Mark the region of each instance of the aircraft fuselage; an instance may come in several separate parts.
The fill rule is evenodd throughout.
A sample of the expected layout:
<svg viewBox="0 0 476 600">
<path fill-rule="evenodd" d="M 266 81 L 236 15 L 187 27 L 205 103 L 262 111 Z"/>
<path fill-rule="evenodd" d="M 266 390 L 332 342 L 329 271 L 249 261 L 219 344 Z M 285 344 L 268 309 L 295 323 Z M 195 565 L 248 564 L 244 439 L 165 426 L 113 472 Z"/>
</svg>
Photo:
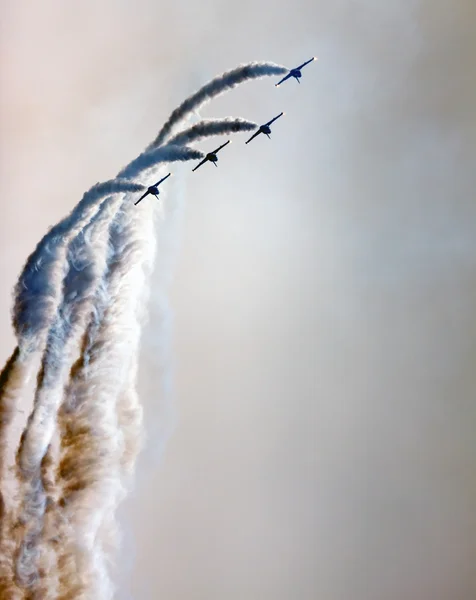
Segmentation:
<svg viewBox="0 0 476 600">
<path fill-rule="evenodd" d="M 206 157 L 207 159 L 208 160 L 212 162 L 217 162 L 218 158 L 216 154 L 212 153 L 208 153 Z"/>
<path fill-rule="evenodd" d="M 151 186 L 148 188 L 148 192 L 153 195 L 157 196 L 159 193 L 159 191 L 157 187 L 155 186 Z"/>
<path fill-rule="evenodd" d="M 260 127 L 260 131 L 265 134 L 268 135 L 271 133 L 271 130 L 269 126 L 267 125 L 261 125 Z"/>
<path fill-rule="evenodd" d="M 291 72 L 292 76 L 297 79 L 300 78 L 301 78 L 302 74 L 300 70 L 296 69 L 292 69 Z"/>
</svg>

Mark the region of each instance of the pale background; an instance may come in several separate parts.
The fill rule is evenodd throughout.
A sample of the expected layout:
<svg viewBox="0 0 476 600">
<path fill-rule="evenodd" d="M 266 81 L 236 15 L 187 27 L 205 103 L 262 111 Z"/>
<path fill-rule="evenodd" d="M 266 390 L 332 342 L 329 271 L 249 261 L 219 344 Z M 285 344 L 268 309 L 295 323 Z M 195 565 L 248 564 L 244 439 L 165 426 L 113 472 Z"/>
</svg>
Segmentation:
<svg viewBox="0 0 476 600">
<path fill-rule="evenodd" d="M 125 536 L 118 597 L 183 599 L 470 600 L 476 598 L 476 320 L 474 314 L 476 299 L 476 5 L 474 0 L 442 1 L 313 0 L 225 3 L 218 0 L 180 2 L 84 0 L 80 2 L 1 0 L 1 82 L 0 358 L 3 362 L 15 345 L 9 319 L 12 287 L 23 262 L 48 227 L 64 216 L 94 182 L 110 178 L 150 141 L 177 103 L 212 76 L 245 60 L 267 59 L 293 66 L 316 54 L 320 60 L 304 69 L 300 87 L 292 80 L 276 90 L 273 78 L 243 86 L 202 111 L 203 116 L 237 115 L 264 122 L 283 109 L 288 114 L 274 126 L 272 142 L 261 136 L 246 148 L 241 137 L 221 155 L 219 170 L 208 166 L 169 187 L 168 205 L 186 204 L 172 216 L 164 266 L 174 272 L 169 298 L 173 313 L 170 358 L 164 357 L 158 305 L 146 335 L 141 384 L 149 431 L 154 434 L 140 463 L 135 493 L 120 510 Z M 163 388 L 171 378 L 173 387 L 164 401 Z"/>
</svg>

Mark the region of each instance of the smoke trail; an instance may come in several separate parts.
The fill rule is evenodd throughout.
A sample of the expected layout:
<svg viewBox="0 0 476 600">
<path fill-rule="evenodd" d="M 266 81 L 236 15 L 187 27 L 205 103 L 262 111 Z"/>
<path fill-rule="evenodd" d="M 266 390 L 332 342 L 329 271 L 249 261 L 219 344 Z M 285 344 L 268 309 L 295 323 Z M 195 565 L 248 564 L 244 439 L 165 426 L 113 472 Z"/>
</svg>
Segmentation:
<svg viewBox="0 0 476 600">
<path fill-rule="evenodd" d="M 285 67 L 271 62 L 254 62 L 242 65 L 219 76 L 213 79 L 208 83 L 188 98 L 172 112 L 170 116 L 149 148 L 160 146 L 167 140 L 174 128 L 180 125 L 185 118 L 191 113 L 195 111 L 215 97 L 235 87 L 244 82 L 263 77 L 268 76 L 284 74 L 289 70 Z"/>
<path fill-rule="evenodd" d="M 17 563 L 17 570 L 22 580 L 31 578 L 37 567 L 33 564 L 39 559 L 28 550 L 34 537 L 42 535 L 43 520 L 47 496 L 43 479 L 54 480 L 54 476 L 48 472 L 48 467 L 55 468 L 55 461 L 44 460 L 54 433 L 58 408 L 63 396 L 65 381 L 85 326 L 93 295 L 106 267 L 107 235 L 110 221 L 122 199 L 121 195 L 115 195 L 110 202 L 103 202 L 95 218 L 72 240 L 68 249 L 68 271 L 63 285 L 64 298 L 49 333 L 35 396 L 34 409 L 28 420 L 17 454 L 17 459 L 27 501 L 23 503 L 22 512 L 29 517 L 25 525 L 24 537 Z M 40 559 L 44 560 L 47 554 L 43 553 Z"/>
<path fill-rule="evenodd" d="M 176 135 L 169 144 L 158 147 L 205 102 L 242 82 L 267 75 L 280 74 L 288 70 L 272 63 L 252 63 L 235 69 L 211 81 L 176 109 L 153 144 L 119 173 L 118 178 L 93 187 L 66 218 L 48 232 L 27 261 L 17 284 L 12 320 L 19 343 L 0 379 L 3 389 L 0 399 L 0 445 L 4 443 L 15 404 L 26 383 L 31 356 L 44 349 L 34 400 L 34 406 L 17 449 L 17 472 L 20 488 L 16 506 L 7 511 L 1 495 L 2 527 L 3 556 L 0 560 L 0 588 L 13 597 L 17 595 L 46 598 L 66 597 L 112 598 L 113 587 L 108 574 L 108 555 L 117 535 L 114 515 L 140 448 L 142 436 L 142 410 L 136 389 L 140 336 L 145 317 L 156 247 L 154 220 L 163 204 L 153 201 L 134 208 L 132 193 L 145 190 L 140 183 L 160 170 L 159 163 L 203 158 L 203 153 L 183 145 L 207 136 L 254 129 L 257 124 L 241 119 L 222 119 L 201 122 Z"/>
<path fill-rule="evenodd" d="M 0 375 L 0 476 L 3 476 L 3 466 L 7 449 L 6 444 L 6 439 L 7 431 L 15 413 L 16 403 L 15 393 L 21 385 L 22 378 L 18 371 L 21 371 L 23 366 L 19 359 L 20 355 L 20 348 L 17 346 L 5 365 Z M 2 490 L 0 490 L 0 498 L 3 498 Z"/>
<path fill-rule="evenodd" d="M 107 572 L 104 563 L 104 551 L 99 540 L 105 540 L 109 547 L 116 534 L 116 526 L 111 518 L 124 493 L 120 478 L 131 469 L 140 446 L 142 413 L 135 386 L 141 327 L 146 313 L 148 286 L 155 256 L 154 215 L 162 205 L 155 202 L 148 203 L 139 211 L 129 202 L 125 201 L 111 226 L 111 255 L 108 261 L 108 271 L 96 308 L 106 316 L 98 326 L 92 325 L 90 343 L 101 348 L 109 339 L 123 340 L 123 345 L 117 344 L 115 349 L 118 353 L 93 352 L 90 360 L 85 359 L 89 366 L 77 375 L 77 380 L 83 392 L 82 402 L 93 410 L 102 410 L 102 414 L 95 414 L 94 422 L 102 423 L 106 427 L 116 427 L 118 434 L 113 445 L 107 443 L 96 456 L 106 457 L 87 471 L 96 480 L 88 487 L 97 497 L 94 516 L 87 510 L 83 524 L 89 540 L 95 540 L 95 545 L 87 544 L 89 554 L 94 553 L 94 561 L 89 563 L 89 574 L 85 573 L 84 578 L 92 582 L 99 579 L 94 574 L 98 568 L 103 575 Z M 147 168 L 161 157 L 164 161 L 171 158 L 181 160 L 198 157 L 194 150 L 171 147 L 162 149 L 131 163 L 137 174 L 143 176 L 139 169 Z M 105 403 L 98 404 L 92 396 L 92 390 L 100 391 L 102 386 L 105 394 L 115 401 L 107 412 Z M 104 388 L 106 380 L 103 374 L 108 371 L 114 373 L 114 390 Z M 116 448 L 114 459 L 107 460 L 107 448 Z M 83 502 L 91 507 L 91 502 L 84 496 L 77 498 L 79 506 Z M 97 443 L 104 443 L 105 436 L 96 436 Z M 109 593 L 108 589 L 103 589 L 103 594 Z M 127 285 L 128 279 L 135 282 Z M 111 470 L 111 464 L 115 465 L 115 470 Z M 99 534 L 92 536 L 93 531 Z"/>
<path fill-rule="evenodd" d="M 7 498 L 6 486 L 8 479 L 8 474 L 5 469 L 7 451 L 8 431 L 15 413 L 19 393 L 27 377 L 25 372 L 26 366 L 21 356 L 20 348 L 17 346 L 7 362 L 0 375 L 0 478 L 2 485 L 0 492 L 0 597 L 13 597 L 16 587 L 12 584 L 14 577 L 13 555 L 15 547 L 15 541 L 12 537 L 12 510 L 10 506 L 11 498 Z"/>
<path fill-rule="evenodd" d="M 191 127 L 178 133 L 168 141 L 168 145 L 183 145 L 199 141 L 206 137 L 244 131 L 250 131 L 258 127 L 258 124 L 241 118 L 235 118 L 227 117 L 229 118 L 204 120 L 200 121 Z"/>
<path fill-rule="evenodd" d="M 22 347 L 28 347 L 27 355 L 34 350 L 38 350 L 46 344 L 46 330 L 52 319 L 61 299 L 61 278 L 68 274 L 69 264 L 65 259 L 68 244 L 100 207 L 105 195 L 116 192 L 131 191 L 143 191 L 143 186 L 128 181 L 115 180 L 95 185 L 83 198 L 75 209 L 46 235 L 29 258 L 16 287 L 17 295 L 14 312 L 14 322 Z M 33 505 L 41 514 L 45 507 L 38 500 L 42 493 L 42 485 L 32 477 L 28 491 L 25 489 L 25 502 L 31 504 L 21 521 L 32 523 L 32 519 L 25 518 Z M 55 416 L 50 404 L 30 417 L 27 432 L 34 432 L 38 427 L 31 426 L 34 419 L 42 426 L 45 414 L 52 411 L 51 418 Z M 40 451 L 35 467 L 30 473 L 36 472 L 36 480 L 40 477 L 39 472 L 44 451 Z M 49 338 L 51 343 L 61 332 L 61 327 L 57 324 Z M 61 345 L 56 357 L 58 365 L 62 362 Z M 49 439 L 53 431 L 43 430 L 43 437 Z M 20 570 L 26 578 L 30 577 L 29 568 Z M 54 371 L 54 368 L 46 372 L 45 384 Z M 29 436 L 24 436 L 21 447 L 27 442 Z M 22 386 L 27 385 L 26 377 L 23 377 Z M 52 397 L 53 404 L 59 400 Z M 39 391 L 42 387 L 37 390 L 37 404 Z M 29 547 L 27 542 L 22 548 Z M 7 385 L 3 390 L 10 390 Z M 27 345 L 25 339 L 29 340 Z"/>
<path fill-rule="evenodd" d="M 102 346 L 106 340 L 117 339 L 117 330 L 115 333 L 107 307 L 111 305 L 120 306 L 121 295 L 131 298 L 131 291 L 122 289 L 120 293 L 114 294 L 114 271 L 127 260 L 127 252 L 135 238 L 138 243 L 138 254 L 130 259 L 132 272 L 132 265 L 136 264 L 142 267 L 144 284 L 149 279 L 150 267 L 146 268 L 146 257 L 150 256 L 149 262 L 151 265 L 155 249 L 155 242 L 153 234 L 153 220 L 149 211 L 154 209 L 156 203 L 150 203 L 149 208 L 138 211 L 126 197 L 111 226 L 111 245 L 113 256 L 108 259 L 107 275 L 96 300 L 93 320 L 88 335 L 93 346 L 91 351 L 84 351 L 85 362 L 73 379 L 66 397 L 74 398 L 78 404 L 78 391 L 73 384 L 77 379 L 86 395 L 80 403 L 81 407 L 97 404 L 91 393 L 94 389 L 96 397 L 107 365 L 107 360 L 103 359 L 101 364 L 95 357 L 103 356 L 104 352 L 94 350 L 96 345 Z M 89 507 L 84 520 L 85 525 L 89 519 L 89 538 L 96 539 L 91 534 L 92 529 L 97 530 L 100 525 L 99 515 L 102 500 L 105 515 L 113 511 L 122 493 L 118 476 L 114 479 L 114 471 L 110 465 L 117 463 L 117 457 L 112 461 L 98 461 L 98 457 L 106 455 L 105 448 L 99 449 L 94 445 L 89 445 L 96 460 L 96 468 L 92 468 L 91 461 L 83 450 L 82 455 L 85 460 L 90 462 L 85 470 L 89 473 L 89 483 L 81 482 L 79 487 L 89 491 L 81 498 L 78 493 L 75 498 L 63 498 L 63 504 L 68 504 L 72 509 L 77 508 L 76 513 L 81 514 L 80 506 L 85 500 Z M 94 414 L 94 422 L 102 423 L 112 431 L 118 418 L 121 426 L 119 431 L 115 425 L 115 435 L 118 441 L 122 434 L 123 440 L 121 464 L 130 471 L 139 447 L 142 412 L 134 386 L 137 364 L 131 364 L 128 380 L 125 384 L 125 391 L 119 398 L 117 410 L 118 415 Z M 113 368 L 116 382 L 120 382 L 116 371 L 128 372 L 127 363 L 136 360 L 140 331 L 140 313 L 144 312 L 146 300 L 145 296 L 134 309 L 139 321 L 134 325 L 129 314 L 125 318 L 129 331 L 129 339 L 123 350 L 125 354 Z M 152 155 L 133 162 L 139 176 L 141 170 L 165 160 L 184 160 L 197 157 L 197 153 L 189 149 L 165 148 L 159 152 L 155 151 Z M 91 491 L 99 483 L 100 491 L 95 500 L 96 517 L 91 525 Z M 80 476 L 81 469 L 64 468 L 71 461 L 66 454 L 62 459 L 60 472 L 74 473 L 74 477 Z M 100 548 L 96 547 L 95 568 L 105 572 L 100 554 Z M 63 564 L 85 563 L 78 554 L 77 548 L 75 561 L 70 558 L 62 560 Z M 98 382 L 94 387 L 91 381 L 94 375 L 93 365 L 99 369 Z M 126 265 L 118 280 L 123 282 L 128 269 Z M 103 489 L 108 474 L 110 482 L 108 493 Z M 94 581 L 97 577 L 83 575 L 83 581 Z M 145 252 L 146 248 L 152 241 L 152 251 Z M 134 288 L 140 293 L 142 286 L 135 284 Z M 76 492 L 78 488 L 77 479 L 72 487 Z M 103 318 L 108 327 L 98 324 Z M 104 500 L 109 494 L 110 500 L 109 506 Z M 70 548 L 69 555 L 75 554 L 74 548 Z M 117 397 L 118 391 L 111 394 L 111 398 Z M 78 459 L 79 453 L 73 453 L 73 458 Z M 88 553 L 94 551 L 88 543 Z M 103 589 L 102 594 L 109 594 L 107 590 Z M 69 428 L 73 419 L 69 418 Z M 94 479 L 94 472 L 99 473 Z M 70 439 L 76 437 L 70 434 Z M 92 353 L 94 358 L 88 357 Z"/>
<path fill-rule="evenodd" d="M 124 391 L 120 394 L 117 406 L 117 415 L 124 435 L 121 464 L 126 471 L 130 471 L 138 451 L 140 434 L 142 413 L 135 388 L 139 335 L 134 339 L 129 346 L 131 361 L 127 379 L 124 383 Z M 192 158 L 202 158 L 203 154 L 188 148 L 179 148 L 170 144 L 169 146 L 144 153 L 118 174 L 123 177 L 137 177 L 143 174 L 146 169 L 157 164 L 158 160 L 188 160 Z M 218 121 L 213 131 L 213 124 L 206 122 L 205 127 L 197 128 L 189 135 L 192 139 L 227 131 L 248 130 L 254 128 L 256 124 L 237 119 L 233 121 Z M 142 300 L 138 302 L 135 310 L 137 326 L 132 329 L 140 334 L 141 318 L 140 314 L 146 304 L 147 286 L 143 285 L 141 293 L 141 286 L 137 286 L 139 294 L 143 296 Z M 155 252 L 155 244 L 147 252 L 143 252 L 142 256 L 149 256 L 149 260 L 143 260 L 142 267 L 145 283 L 151 271 Z M 111 485 L 109 492 L 111 499 L 110 510 L 103 511 L 105 516 L 112 513 L 118 501 L 121 490 Z M 121 248 L 121 241 L 114 243 L 112 234 L 111 244 L 115 249 L 115 254 L 121 256 L 121 261 L 125 255 Z M 125 239 L 129 240 L 134 239 L 134 227 L 128 224 Z M 108 293 L 108 304 L 119 304 L 120 297 L 112 298 Z M 140 228 L 136 228 L 136 232 L 143 232 L 144 224 L 144 217 L 141 218 Z M 154 240 L 152 230 L 148 236 L 142 236 L 142 240 Z M 124 370 L 127 363 L 123 357 L 120 363 Z M 101 557 L 96 555 L 96 563 L 101 564 Z M 103 472 L 97 481 L 105 480 Z M 96 518 L 95 523 L 96 531 L 100 520 Z M 130 264 L 140 263 L 136 257 Z M 114 260 L 108 262 L 110 271 Z M 87 382 L 85 387 L 86 391 L 91 389 Z M 101 340 L 101 330 L 96 333 Z M 93 581 L 93 576 L 83 578 Z M 134 216 L 140 216 L 138 212 L 134 211 Z M 127 211 L 123 211 L 121 215 L 126 216 Z M 147 222 L 151 223 L 151 219 L 147 216 Z M 111 330 L 105 337 L 113 334 Z M 120 234 L 120 225 L 116 230 Z M 106 468 L 110 473 L 110 464 Z M 100 497 L 105 497 L 104 490 Z M 89 379 L 87 372 L 85 379 Z M 109 291 L 110 281 L 107 286 Z M 108 592 L 103 589 L 103 594 Z"/>
<path fill-rule="evenodd" d="M 71 365 L 70 354 L 77 346 L 78 338 L 84 327 L 85 313 L 89 308 L 91 297 L 106 266 L 105 256 L 109 223 L 122 199 L 121 195 L 111 196 L 112 201 L 102 203 L 97 216 L 71 241 L 67 250 L 67 259 L 63 268 L 65 275 L 62 285 L 63 293 L 63 300 L 54 316 L 48 335 L 45 354 L 42 363 L 33 412 L 30 416 L 19 450 L 19 458 L 22 472 L 31 473 L 37 469 L 46 451 L 56 415 L 55 407 L 61 400 L 62 387 L 58 388 L 58 382 L 62 381 Z"/>
<path fill-rule="evenodd" d="M 40 478 L 39 466 L 45 455 L 52 437 L 58 408 L 61 401 L 66 375 L 71 362 L 71 353 L 77 345 L 78 337 L 83 327 L 85 314 L 83 304 L 89 305 L 89 294 L 97 285 L 97 280 L 106 267 L 101 265 L 95 274 L 88 274 L 85 269 L 80 269 L 80 277 L 74 277 L 75 252 L 71 251 L 68 269 L 64 286 L 66 291 L 65 300 L 48 335 L 47 347 L 38 383 L 34 409 L 22 438 L 18 452 L 18 461 L 23 479 L 27 481 L 28 490 L 25 494 L 30 506 L 23 509 L 29 515 L 28 526 L 30 533 L 25 535 L 17 565 L 24 579 L 31 578 L 34 568 L 32 562 L 36 559 L 27 550 L 33 537 L 38 535 L 45 506 L 41 499 L 43 493 L 42 486 L 34 480 Z M 137 170 L 154 165 L 165 160 L 187 160 L 188 156 L 195 158 L 203 154 L 187 149 L 171 148 L 153 152 L 146 159 L 142 156 L 132 163 Z M 120 197 L 114 201 L 103 203 L 101 207 L 106 209 L 100 219 L 108 226 L 117 209 L 117 205 L 121 201 Z M 87 247 L 87 236 L 84 229 L 77 239 L 73 238 L 73 247 L 79 238 L 79 248 Z M 88 263 L 98 269 L 98 261 L 89 256 Z M 97 243 L 93 243 L 94 251 L 98 256 Z M 32 516 L 36 509 L 36 524 Z M 99 230 L 99 240 L 104 232 Z M 97 218 L 93 218 L 92 222 L 96 225 Z M 70 284 L 77 279 L 78 285 Z M 138 190 L 136 184 L 131 191 Z M 71 298 L 67 296 L 68 288 Z M 132 416 L 131 408 L 128 416 Z"/>
<path fill-rule="evenodd" d="M 144 191 L 143 185 L 125 179 L 136 176 L 146 169 L 164 161 L 186 160 L 203 158 L 203 154 L 195 149 L 171 147 L 143 153 L 123 170 L 116 179 L 97 184 L 86 193 L 70 215 L 58 223 L 44 236 L 28 259 L 15 287 L 15 298 L 13 312 L 13 325 L 18 338 L 28 337 L 34 342 L 36 336 L 49 325 L 57 309 L 59 298 L 56 292 L 60 287 L 63 273 L 60 265 L 64 263 L 66 248 L 69 242 L 97 212 L 102 200 L 113 193 Z M 38 343 L 32 347 L 40 347 Z"/>
<path fill-rule="evenodd" d="M 34 342 L 35 338 L 50 324 L 56 313 L 60 298 L 58 291 L 61 289 L 64 272 L 66 249 L 70 240 L 81 231 L 84 226 L 98 210 L 101 201 L 106 197 L 114 193 L 142 191 L 144 187 L 134 182 L 115 179 L 102 183 L 98 183 L 85 194 L 82 199 L 69 215 L 52 228 L 43 238 L 28 259 L 15 287 L 15 298 L 13 312 L 13 326 L 18 337 L 22 339 L 28 337 Z M 33 347 L 40 348 L 39 343 L 33 343 Z"/>
<path fill-rule="evenodd" d="M 38 479 L 38 462 L 45 453 L 52 434 L 58 406 L 62 396 L 65 375 L 71 363 L 67 356 L 76 346 L 84 324 L 84 319 L 91 307 L 90 294 L 98 288 L 99 279 L 106 277 L 107 270 L 111 271 L 111 259 L 106 267 L 106 230 L 115 216 L 119 224 L 112 223 L 111 244 L 116 250 L 116 259 L 119 265 L 127 256 L 127 248 L 130 244 L 130 230 L 124 237 L 122 244 L 117 242 L 114 235 L 121 234 L 121 228 L 127 228 L 122 219 L 117 218 L 118 204 L 130 211 L 133 204 L 117 196 L 105 200 L 99 211 L 86 228 L 71 242 L 68 255 L 69 271 L 64 283 L 64 300 L 58 312 L 57 321 L 50 331 L 44 362 L 43 375 L 38 385 L 35 407 L 19 449 L 19 463 L 26 475 L 30 475 L 25 494 L 31 507 L 24 507 L 23 511 L 29 512 L 29 534 L 24 537 L 18 565 L 24 579 L 31 578 L 34 570 L 32 562 L 37 558 L 26 552 L 30 542 L 36 538 L 45 504 L 40 501 L 43 491 L 40 485 L 35 485 L 35 474 Z M 140 429 L 141 409 L 137 399 L 130 400 L 127 414 L 131 422 L 127 423 L 128 430 Z M 184 153 L 174 149 L 172 153 L 165 149 L 160 153 L 155 152 L 147 164 L 156 164 L 164 159 L 159 156 L 184 160 Z M 133 208 L 132 218 L 143 220 L 147 217 L 146 212 Z M 50 428 L 41 416 L 45 411 L 45 402 L 50 402 L 47 412 Z M 124 346 L 134 354 L 138 340 Z M 132 332 L 140 332 L 140 328 L 130 324 L 131 320 L 128 316 L 127 321 Z M 115 372 L 127 366 L 122 362 L 116 365 Z M 114 332 L 108 331 L 104 337 L 114 339 Z M 37 427 L 33 426 L 36 413 L 40 414 Z M 90 228 L 95 238 L 88 242 Z M 133 459 L 134 453 L 129 447 L 129 460 Z M 120 289 L 127 298 L 131 291 Z M 33 516 L 34 510 L 38 522 L 35 528 Z M 105 305 L 109 305 L 112 301 L 108 294 Z M 97 245 L 102 239 L 104 243 L 101 250 Z M 132 262 L 140 264 L 139 255 Z M 98 317 L 97 305 L 92 313 Z M 58 363 L 62 372 L 56 372 Z M 44 464 L 42 470 L 43 476 L 46 471 Z M 141 222 L 141 230 L 147 229 Z M 85 249 L 91 249 L 85 256 Z M 153 240 L 153 235 L 145 236 Z M 98 257 L 103 257 L 103 261 L 98 261 Z M 95 453 L 95 459 L 101 454 Z M 191 156 L 197 156 L 194 151 Z"/>
<path fill-rule="evenodd" d="M 66 544 L 64 561 L 75 565 L 81 586 L 90 591 L 90 597 L 109 597 L 112 589 L 105 577 L 105 559 L 97 534 L 108 515 L 112 514 L 123 493 L 120 468 L 125 442 L 118 427 L 117 398 L 123 388 L 130 385 L 129 378 L 130 368 L 138 343 L 139 330 L 137 322 L 139 296 L 146 282 L 143 266 L 144 253 L 154 236 L 144 235 L 145 212 L 149 221 L 157 204 L 149 203 L 144 210 L 131 209 L 129 203 L 119 212 L 111 228 L 111 242 L 107 276 L 102 280 L 96 296 L 95 309 L 98 313 L 89 326 L 86 345 L 80 363 L 72 376 L 64 408 L 68 432 L 61 459 L 60 472 L 64 490 L 61 502 L 67 512 L 66 520 L 73 523 L 78 540 L 71 540 Z"/>
<path fill-rule="evenodd" d="M 203 158 L 204 154 L 198 150 L 189 148 L 170 145 L 145 151 L 123 169 L 117 176 L 120 177 L 130 179 L 141 177 L 145 177 L 149 168 L 155 166 L 161 162 L 185 161 Z"/>
</svg>

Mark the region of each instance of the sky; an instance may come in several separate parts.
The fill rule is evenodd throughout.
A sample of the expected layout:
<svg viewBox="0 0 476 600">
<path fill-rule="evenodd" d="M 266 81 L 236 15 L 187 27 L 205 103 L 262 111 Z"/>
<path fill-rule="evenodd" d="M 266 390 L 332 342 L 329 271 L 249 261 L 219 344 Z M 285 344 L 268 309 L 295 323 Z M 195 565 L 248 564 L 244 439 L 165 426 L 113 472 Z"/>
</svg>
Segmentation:
<svg viewBox="0 0 476 600">
<path fill-rule="evenodd" d="M 476 7 L 471 0 L 380 3 L 368 0 L 221 3 L 216 0 L 161 5 L 148 0 L 69 3 L 2 0 L 0 78 L 0 181 L 3 209 L 0 225 L 0 359 L 7 359 L 15 343 L 10 321 L 12 289 L 24 261 L 48 227 L 64 216 L 92 184 L 109 179 L 153 139 L 167 116 L 184 97 L 219 72 L 249 60 L 272 60 L 291 67 L 316 54 L 320 59 L 304 69 L 300 87 L 292 80 L 276 90 L 273 79 L 250 83 L 217 100 L 200 113 L 203 117 L 234 115 L 264 123 L 283 109 L 287 115 L 274 124 L 271 142 L 262 135 L 246 147 L 242 135 L 221 155 L 219 169 L 178 167 L 167 198 L 152 291 L 150 322 L 144 333 L 140 377 L 148 442 L 137 469 L 135 488 L 119 512 L 125 537 L 118 565 L 119 598 L 223 598 L 367 600 L 411 598 L 468 600 L 476 595 L 476 444 L 475 440 L 476 342 L 476 208 L 474 203 L 476 143 L 476 80 L 474 73 Z M 198 146 L 205 151 L 215 146 L 212 139 Z"/>
</svg>

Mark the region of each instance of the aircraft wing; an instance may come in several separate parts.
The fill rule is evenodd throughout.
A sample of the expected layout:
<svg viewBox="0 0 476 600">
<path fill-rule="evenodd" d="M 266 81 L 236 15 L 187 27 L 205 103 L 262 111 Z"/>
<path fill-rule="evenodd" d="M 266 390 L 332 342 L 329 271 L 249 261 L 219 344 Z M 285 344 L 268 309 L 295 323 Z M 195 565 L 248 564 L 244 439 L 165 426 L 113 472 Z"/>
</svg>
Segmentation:
<svg viewBox="0 0 476 600">
<path fill-rule="evenodd" d="M 269 126 L 273 123 L 279 118 L 283 115 L 284 115 L 284 112 L 281 112 L 281 113 L 272 119 L 268 122 L 267 121 L 266 125 Z"/>
<path fill-rule="evenodd" d="M 291 73 L 290 72 L 277 83 L 274 85 L 277 87 L 285 81 L 291 77 Z"/>
<path fill-rule="evenodd" d="M 250 142 L 262 132 L 258 129 L 245 143 L 246 144 L 248 144 Z"/>
<path fill-rule="evenodd" d="M 164 181 L 169 177 L 171 176 L 171 173 L 170 173 L 158 181 L 155 185 L 155 187 L 157 187 Z"/>
<path fill-rule="evenodd" d="M 295 68 L 299 70 L 301 69 L 308 64 L 314 61 L 315 59 L 315 57 L 312 58 L 300 65 L 301 66 L 299 66 Z"/>
<path fill-rule="evenodd" d="M 149 191 L 148 190 L 133 204 L 136 205 L 149 194 Z"/>
<path fill-rule="evenodd" d="M 216 153 L 230 143 L 230 140 L 229 140 L 223 144 L 217 148 L 217 149 L 212 152 L 215 153 Z"/>
<path fill-rule="evenodd" d="M 195 171 L 196 170 L 201 166 L 206 163 L 208 159 L 206 158 L 204 158 L 197 166 L 192 169 L 192 171 Z"/>
</svg>

